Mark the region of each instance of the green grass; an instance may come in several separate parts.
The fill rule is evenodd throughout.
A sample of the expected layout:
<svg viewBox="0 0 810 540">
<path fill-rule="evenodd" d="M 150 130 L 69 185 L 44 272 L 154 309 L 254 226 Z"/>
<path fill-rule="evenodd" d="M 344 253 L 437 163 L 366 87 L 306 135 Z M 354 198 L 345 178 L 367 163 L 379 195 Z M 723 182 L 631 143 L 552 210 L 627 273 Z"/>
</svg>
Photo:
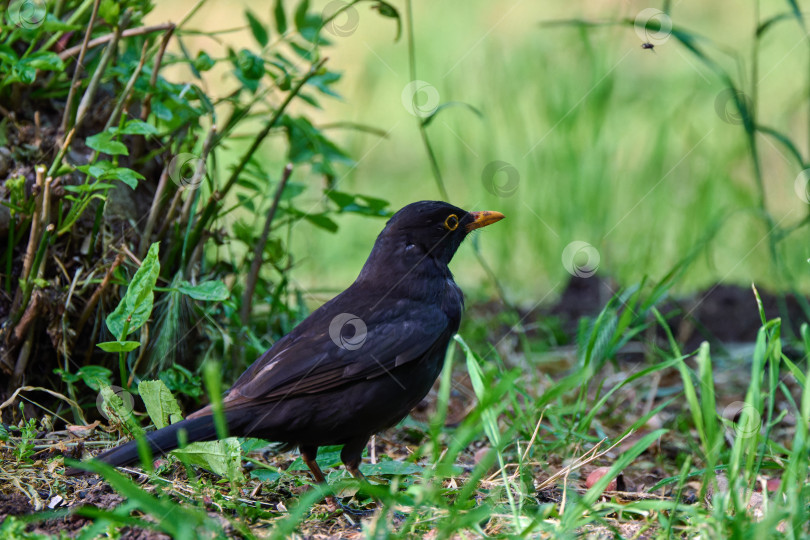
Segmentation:
<svg viewBox="0 0 810 540">
<path fill-rule="evenodd" d="M 719 231 L 676 289 L 687 292 L 720 281 L 785 288 L 768 255 L 767 228 L 758 214 L 758 197 L 742 126 L 724 123 L 715 112 L 715 101 L 724 84 L 674 38 L 652 51 L 643 50 L 632 27 L 607 27 L 588 30 L 540 27 L 542 21 L 564 18 L 633 18 L 640 8 L 524 4 L 495 6 L 475 1 L 463 10 L 453 6 L 415 6 L 417 77 L 434 85 L 443 101 L 467 102 L 482 112 L 481 118 L 461 107 L 444 109 L 427 129 L 453 201 L 461 206 L 501 210 L 508 216 L 502 227 L 481 234 L 482 249 L 514 300 L 542 298 L 553 288 L 558 294 L 568 276 L 560 261 L 566 244 L 577 239 L 594 245 L 601 255 L 600 272 L 628 285 L 648 276 L 659 279 L 712 228 Z M 394 43 L 386 26 L 375 23 L 366 7 L 359 7 L 360 23 L 354 35 L 336 40 L 340 49 L 329 63 L 347 71 L 338 88 L 346 101 L 326 104 L 323 120 L 359 122 L 389 132 L 388 139 L 348 132 L 339 136 L 359 162 L 339 183 L 361 192 L 390 199 L 395 207 L 416 199 L 440 197 L 421 144 L 416 121 L 401 105 L 401 91 L 409 80 L 405 43 Z M 800 43 L 802 33 L 794 22 L 784 22 L 764 38 L 761 47 L 760 113 L 764 124 L 779 126 L 805 147 L 806 117 L 803 83 L 794 73 L 805 71 L 807 48 Z M 355 276 L 379 228 L 349 216 L 341 221 L 340 243 L 303 223 L 293 236 L 293 250 L 298 260 L 295 278 L 306 290 L 339 290 Z M 678 5 L 671 14 L 675 23 L 698 31 L 737 53 L 746 71 L 754 18 L 750 4 L 725 8 L 708 4 Z M 793 181 L 801 169 L 784 157 L 786 150 L 759 137 L 769 206 L 775 221 L 787 226 L 804 218 L 806 205 L 793 193 Z M 521 173 L 517 195 L 501 199 L 485 191 L 480 178 L 485 165 L 494 159 L 509 162 Z M 462 250 L 453 266 L 465 290 L 477 291 L 487 282 L 469 250 Z M 806 242 L 792 241 L 782 247 L 796 285 L 807 291 Z M 720 65 L 744 79 L 733 59 L 718 53 Z M 786 1 L 765 4 L 762 16 L 789 8 Z"/>
<path fill-rule="evenodd" d="M 246 480 L 234 475 L 227 480 L 172 463 L 158 468 L 144 485 L 101 467 L 98 472 L 128 501 L 113 511 L 86 508 L 78 512 L 94 521 L 82 534 L 116 534 L 128 524 L 179 536 L 240 534 L 246 537 L 362 530 L 367 536 L 399 538 L 464 535 L 572 537 L 587 534 L 669 537 L 810 537 L 810 485 L 808 481 L 810 390 L 807 385 L 810 332 L 805 324 L 798 339 L 782 335 L 782 320 L 762 318 L 752 357 L 730 360 L 704 344 L 696 351 L 682 350 L 658 308 L 667 295 L 719 282 L 751 282 L 784 290 L 808 288 L 806 229 L 801 228 L 773 243 L 767 233 L 801 223 L 808 210 L 792 189 L 800 168 L 779 140 L 723 121 L 715 111 L 715 100 L 729 81 L 757 96 L 756 125 L 779 128 L 798 149 L 806 147 L 807 90 L 794 74 L 806 72 L 806 51 L 797 22 L 789 18 L 756 42 L 751 35 L 757 21 L 750 7 L 676 6 L 672 16 L 678 27 L 702 32 L 739 56 L 731 58 L 707 41 L 694 42 L 716 62 L 712 64 L 674 38 L 650 51 L 642 49 L 631 25 L 540 27 L 540 21 L 567 18 L 634 18 L 636 10 L 599 12 L 589 5 L 539 8 L 534 2 L 499 8 L 482 1 L 464 9 L 448 4 L 415 6 L 415 58 L 409 58 L 406 44 L 391 42 L 395 22 L 373 19 L 361 3 L 359 31 L 346 38 L 334 38 L 329 67 L 348 71 L 338 88 L 347 99 L 314 113 L 302 104 L 295 106 L 326 124 L 341 120 L 371 125 L 389 133 L 387 139 L 347 131 L 337 137 L 359 163 L 335 177 L 340 189 L 391 199 L 395 207 L 415 199 L 439 197 L 417 121 L 400 103 L 413 59 L 419 78 L 434 85 L 442 100 L 473 105 L 443 109 L 424 129 L 453 202 L 469 208 L 502 210 L 509 220 L 475 237 L 511 300 L 527 308 L 559 293 L 569 276 L 562 262 L 564 248 L 575 239 L 593 244 L 600 254 L 599 272 L 624 285 L 597 316 L 583 321 L 563 373 L 549 375 L 530 352 L 553 348 L 551 337 L 522 340 L 501 356 L 494 330 L 469 322 L 449 352 L 434 410 L 426 422 L 409 421 L 385 434 L 389 451 L 406 454 L 362 466 L 375 472 L 372 486 L 360 486 L 338 469 L 335 449 L 324 449 L 320 457 L 331 485 L 315 489 L 289 454 L 251 460 L 258 464 Z M 286 275 L 305 302 L 343 288 L 354 277 L 382 223 L 346 215 L 336 238 L 302 220 L 289 233 L 295 265 Z M 12 456 L 2 480 L 33 497 L 46 486 L 70 500 L 81 487 L 55 480 L 33 461 L 35 427 L 31 423 L 0 433 Z M 467 246 L 452 264 L 459 282 L 474 300 L 492 296 L 492 285 Z M 493 159 L 512 163 L 521 176 L 513 197 L 492 196 L 482 183 L 482 171 Z M 324 494 L 354 492 L 354 506 L 368 507 L 375 495 L 384 504 L 372 520 L 330 515 L 321 501 Z M 220 153 L 210 176 L 221 179 L 252 140 L 239 132 Z M 292 179 L 309 185 L 297 208 L 322 208 L 320 179 L 302 164 Z M 279 171 L 285 161 L 282 142 L 263 145 L 266 171 Z M 51 513 L 5 520 L 0 534 L 23 536 L 25 523 L 55 516 Z M 609 481 L 620 474 L 643 492 L 602 494 Z M 461 394 L 474 404 L 457 426 L 445 425 Z M 245 208 L 216 221 L 227 229 L 240 216 L 259 229 L 262 221 Z M 621 349 L 631 341 L 644 346 L 644 359 L 634 363 L 622 358 Z M 758 21 L 790 8 L 790 2 L 772 2 L 762 8 Z M 746 375 L 743 387 L 723 382 L 729 365 Z M 583 478 L 598 465 L 610 471 L 589 489 Z M 200 47 L 214 51 L 209 38 L 187 38 L 192 58 Z M 238 247 L 211 248 L 226 260 L 242 260 Z M 205 385 L 219 396 L 218 378 L 208 369 Z M 755 491 L 767 479 L 782 479 L 775 491 Z M 740 404 L 739 418 L 729 418 L 724 404 Z M 760 174 L 753 167 L 751 140 L 757 144 Z M 499 324 L 515 324 L 511 313 L 492 317 Z M 256 118 L 240 128 L 251 132 L 265 120 Z M 262 337 L 248 336 L 254 349 L 265 347 Z M 181 518 L 195 524 L 194 530 L 177 526 Z M 225 19 L 209 11 L 220 31 Z M 223 329 L 221 340 L 238 339 Z"/>
</svg>

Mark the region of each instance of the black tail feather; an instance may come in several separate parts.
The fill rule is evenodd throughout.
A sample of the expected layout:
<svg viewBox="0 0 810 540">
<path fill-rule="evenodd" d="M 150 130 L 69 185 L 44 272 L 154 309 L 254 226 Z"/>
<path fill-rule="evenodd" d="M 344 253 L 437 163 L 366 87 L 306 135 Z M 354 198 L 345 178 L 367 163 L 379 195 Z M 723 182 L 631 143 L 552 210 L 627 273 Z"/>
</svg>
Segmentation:
<svg viewBox="0 0 810 540">
<path fill-rule="evenodd" d="M 193 442 L 217 439 L 216 431 L 212 416 L 205 416 L 196 418 L 184 420 L 147 434 L 145 438 L 155 458 L 179 447 L 178 434 L 180 430 L 186 430 L 186 442 Z M 138 448 L 137 441 L 131 441 L 98 455 L 93 459 L 115 466 L 123 466 L 139 462 L 140 458 Z M 82 474 L 83 470 L 76 468 L 69 468 L 64 473 L 68 476 Z"/>
</svg>

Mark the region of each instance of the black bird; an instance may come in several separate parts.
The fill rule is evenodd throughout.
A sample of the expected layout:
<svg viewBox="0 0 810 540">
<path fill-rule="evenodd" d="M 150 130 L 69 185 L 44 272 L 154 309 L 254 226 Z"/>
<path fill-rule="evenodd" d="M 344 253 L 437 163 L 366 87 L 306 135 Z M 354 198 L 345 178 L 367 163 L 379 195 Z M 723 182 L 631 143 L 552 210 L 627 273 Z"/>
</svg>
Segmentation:
<svg viewBox="0 0 810 540">
<path fill-rule="evenodd" d="M 261 438 L 297 446 L 317 483 L 326 482 L 316 460 L 318 446 L 343 445 L 341 460 L 352 475 L 362 479 L 359 469 L 362 453 L 371 435 L 398 423 L 423 399 L 439 375 L 450 340 L 459 328 L 464 298 L 447 265 L 468 233 L 504 218 L 499 212 L 469 212 L 444 202 L 422 201 L 405 206 L 387 222 L 354 284 L 320 307 L 252 364 L 222 398 L 229 435 Z M 210 405 L 190 414 L 186 419 L 145 435 L 152 452 L 162 455 L 178 447 L 178 432 L 185 429 L 187 442 L 211 440 L 217 437 Z M 96 459 L 118 467 L 140 460 L 135 440 L 98 455 Z M 77 474 L 82 471 L 70 468 L 65 474 Z"/>
</svg>

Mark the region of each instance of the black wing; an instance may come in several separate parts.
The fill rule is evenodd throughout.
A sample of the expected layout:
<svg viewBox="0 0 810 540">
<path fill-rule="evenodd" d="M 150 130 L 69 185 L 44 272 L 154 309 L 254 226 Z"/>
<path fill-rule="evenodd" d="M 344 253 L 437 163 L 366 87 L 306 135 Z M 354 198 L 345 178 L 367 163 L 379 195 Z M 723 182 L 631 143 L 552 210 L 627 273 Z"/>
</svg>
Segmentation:
<svg viewBox="0 0 810 540">
<path fill-rule="evenodd" d="M 289 334 L 278 342 L 252 365 L 233 386 L 225 398 L 225 406 L 233 406 L 245 401 L 265 400 L 271 401 L 297 395 L 326 392 L 356 380 L 377 377 L 407 362 L 420 358 L 440 341 L 445 342 L 458 328 L 458 318 L 452 318 L 437 305 L 408 299 L 390 299 L 370 305 L 358 306 L 356 296 L 352 308 L 359 313 L 354 314 L 365 326 L 365 339 L 349 336 L 348 346 L 335 337 L 335 332 L 330 333 L 330 326 L 346 319 L 339 296 L 313 313 Z"/>
</svg>

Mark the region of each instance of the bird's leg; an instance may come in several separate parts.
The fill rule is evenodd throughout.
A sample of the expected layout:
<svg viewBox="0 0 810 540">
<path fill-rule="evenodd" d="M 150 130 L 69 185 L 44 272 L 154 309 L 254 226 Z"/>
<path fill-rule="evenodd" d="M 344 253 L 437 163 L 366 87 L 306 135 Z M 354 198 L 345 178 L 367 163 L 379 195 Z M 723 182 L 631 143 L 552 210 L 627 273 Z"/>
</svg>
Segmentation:
<svg viewBox="0 0 810 540">
<path fill-rule="evenodd" d="M 323 485 L 327 485 L 324 475 L 316 460 L 317 452 L 317 447 L 309 447 L 303 448 L 302 446 L 301 451 L 302 458 L 309 469 L 316 483 Z M 327 495 L 326 500 L 331 511 L 337 510 L 340 506 L 335 497 L 331 495 Z"/>
<path fill-rule="evenodd" d="M 362 452 L 368 442 L 368 438 L 355 441 L 345 445 L 341 452 L 341 459 L 346 469 L 352 477 L 358 480 L 363 484 L 369 484 L 368 480 L 359 468 L 360 463 L 362 459 Z M 378 507 L 382 507 L 382 503 L 376 496 L 372 496 Z"/>
</svg>

